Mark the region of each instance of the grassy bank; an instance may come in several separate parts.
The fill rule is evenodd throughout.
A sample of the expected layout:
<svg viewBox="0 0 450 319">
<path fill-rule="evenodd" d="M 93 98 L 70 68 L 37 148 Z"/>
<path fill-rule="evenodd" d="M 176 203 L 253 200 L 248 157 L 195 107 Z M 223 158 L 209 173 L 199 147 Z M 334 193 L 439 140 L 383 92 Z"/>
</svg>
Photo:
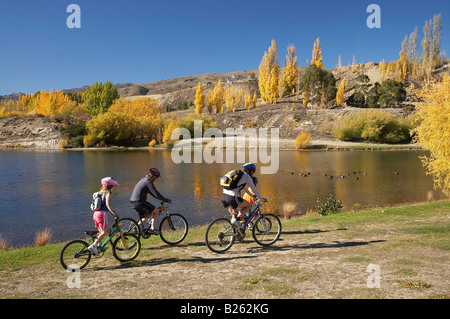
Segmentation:
<svg viewBox="0 0 450 319">
<path fill-rule="evenodd" d="M 229 252 L 220 255 L 210 252 L 204 244 L 205 227 L 191 228 L 187 238 L 182 244 L 173 247 L 165 245 L 158 237 L 142 240 L 143 248 L 136 261 L 120 264 L 108 251 L 102 259 L 93 258 L 87 268 L 82 271 L 82 289 L 68 289 L 66 283 L 68 274 L 59 264 L 59 253 L 64 243 L 52 244 L 43 247 L 0 250 L 0 298 L 94 298 L 98 296 L 117 298 L 234 298 L 243 293 L 251 298 L 449 298 L 450 279 L 446 270 L 449 258 L 450 242 L 450 200 L 432 203 L 358 212 L 344 212 L 324 217 L 306 217 L 283 220 L 283 232 L 280 240 L 272 247 L 264 248 L 257 245 L 249 233 L 243 243 L 236 243 Z M 367 288 L 368 264 L 377 265 L 381 270 L 381 288 Z"/>
</svg>

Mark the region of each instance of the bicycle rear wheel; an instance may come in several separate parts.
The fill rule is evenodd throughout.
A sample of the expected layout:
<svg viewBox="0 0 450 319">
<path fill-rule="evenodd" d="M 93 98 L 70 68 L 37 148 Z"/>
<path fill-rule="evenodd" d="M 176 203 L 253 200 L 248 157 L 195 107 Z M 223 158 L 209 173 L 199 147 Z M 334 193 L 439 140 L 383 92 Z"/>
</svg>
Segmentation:
<svg viewBox="0 0 450 319">
<path fill-rule="evenodd" d="M 139 255 L 141 248 L 141 244 L 139 238 L 134 234 L 125 233 L 127 234 L 123 234 L 123 239 L 121 236 L 117 237 L 113 243 L 113 254 L 116 259 L 122 262 L 130 261 L 134 259 Z"/>
<path fill-rule="evenodd" d="M 75 240 L 66 244 L 62 249 L 60 253 L 60 262 L 63 268 L 67 269 L 69 268 L 73 270 L 82 269 L 87 266 L 91 258 L 91 252 L 88 250 L 89 244 L 82 240 Z"/>
<path fill-rule="evenodd" d="M 187 221 L 184 216 L 179 214 L 175 213 L 169 216 L 165 216 L 162 220 L 159 227 L 160 235 L 161 238 L 165 243 L 173 245 L 173 244 L 177 244 L 184 240 L 187 235 L 188 231 L 188 225 Z"/>
<path fill-rule="evenodd" d="M 233 226 L 229 220 L 225 218 L 219 218 L 211 223 L 207 228 L 205 236 L 206 246 L 212 251 L 218 253 L 222 253 L 226 251 L 231 248 L 235 240 L 235 231 Z"/>
<path fill-rule="evenodd" d="M 253 227 L 252 232 L 253 237 L 258 244 L 264 246 L 269 246 L 276 242 L 279 238 L 281 234 L 282 227 L 281 222 L 277 216 L 272 214 L 261 214 L 256 220 Z"/>
</svg>

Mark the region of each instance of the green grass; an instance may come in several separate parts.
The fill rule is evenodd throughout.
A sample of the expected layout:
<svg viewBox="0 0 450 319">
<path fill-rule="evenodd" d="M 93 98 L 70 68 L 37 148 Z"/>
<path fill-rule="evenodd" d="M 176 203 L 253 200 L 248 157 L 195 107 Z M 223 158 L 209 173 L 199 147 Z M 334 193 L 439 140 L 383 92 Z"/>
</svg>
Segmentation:
<svg viewBox="0 0 450 319">
<path fill-rule="evenodd" d="M 449 251 L 450 247 L 449 235 L 450 226 L 442 223 L 442 217 L 448 216 L 450 209 L 450 201 L 435 202 L 401 207 L 369 210 L 357 212 L 347 212 L 321 217 L 308 217 L 296 218 L 282 221 L 284 231 L 291 229 L 318 229 L 322 228 L 347 229 L 351 228 L 358 232 L 364 232 L 368 225 L 373 226 L 372 233 L 383 232 L 385 225 L 391 224 L 407 237 L 401 242 L 396 242 L 395 245 L 425 246 Z M 65 243 L 56 243 L 40 247 L 12 248 L 0 251 L 0 271 L 6 270 L 11 271 L 36 266 L 52 268 L 59 267 L 59 254 Z M 177 247 L 186 247 L 185 253 L 172 256 L 170 246 L 165 245 L 159 237 L 153 236 L 148 239 L 142 240 L 141 256 L 153 256 L 156 249 L 158 250 L 158 258 L 190 258 L 190 251 L 205 250 L 204 242 L 205 226 L 191 228 L 186 239 Z M 266 270 L 263 276 L 288 275 L 295 274 L 294 270 L 274 268 Z M 350 262 L 369 262 L 363 256 L 353 256 L 343 261 Z M 397 263 L 405 265 L 417 263 L 417 261 L 397 259 Z M 421 223 L 421 218 L 428 220 Z"/>
</svg>

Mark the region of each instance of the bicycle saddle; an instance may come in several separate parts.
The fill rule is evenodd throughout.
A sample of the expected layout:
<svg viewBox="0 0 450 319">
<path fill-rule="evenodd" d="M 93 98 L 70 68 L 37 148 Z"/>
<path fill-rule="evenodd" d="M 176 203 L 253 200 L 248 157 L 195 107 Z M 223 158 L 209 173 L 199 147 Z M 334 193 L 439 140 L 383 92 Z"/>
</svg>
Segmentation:
<svg viewBox="0 0 450 319">
<path fill-rule="evenodd" d="M 85 234 L 89 236 L 93 236 L 97 234 L 98 234 L 98 230 L 94 231 L 85 231 Z"/>
</svg>

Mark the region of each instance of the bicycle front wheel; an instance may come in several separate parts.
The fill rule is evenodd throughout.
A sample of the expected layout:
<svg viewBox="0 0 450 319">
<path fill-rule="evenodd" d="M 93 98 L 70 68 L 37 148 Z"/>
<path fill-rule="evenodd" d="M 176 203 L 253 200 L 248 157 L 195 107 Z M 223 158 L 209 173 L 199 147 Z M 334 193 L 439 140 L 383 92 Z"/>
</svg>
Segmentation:
<svg viewBox="0 0 450 319">
<path fill-rule="evenodd" d="M 128 233 L 135 234 L 139 239 L 140 233 L 140 228 L 137 221 L 131 218 L 122 218 L 117 221 L 117 222 L 120 229 L 122 233 Z"/>
<path fill-rule="evenodd" d="M 134 259 L 139 255 L 141 248 L 141 244 L 139 238 L 134 234 L 126 233 L 116 238 L 113 243 L 113 256 L 119 261 L 123 262 L 130 261 Z"/>
<path fill-rule="evenodd" d="M 73 270 L 80 270 L 87 266 L 91 258 L 91 253 L 88 249 L 89 244 L 82 240 L 75 240 L 66 244 L 63 248 L 60 253 L 60 262 L 63 268 L 67 269 L 69 268 Z"/>
<path fill-rule="evenodd" d="M 277 216 L 272 214 L 261 214 L 256 220 L 253 227 L 252 232 L 253 237 L 256 242 L 260 245 L 265 246 L 269 246 L 276 242 L 279 238 L 281 234 L 282 227 L 281 222 Z"/>
<path fill-rule="evenodd" d="M 184 240 L 187 235 L 188 231 L 188 225 L 187 221 L 184 216 L 179 214 L 175 213 L 168 216 L 164 217 L 161 222 L 159 228 L 161 238 L 165 243 L 173 245 L 173 244 L 177 244 Z"/>
<path fill-rule="evenodd" d="M 235 231 L 233 226 L 229 220 L 225 218 L 221 218 L 212 222 L 207 228 L 205 236 L 206 246 L 212 251 L 218 253 L 222 253 L 226 251 L 231 248 L 235 240 Z"/>
</svg>

